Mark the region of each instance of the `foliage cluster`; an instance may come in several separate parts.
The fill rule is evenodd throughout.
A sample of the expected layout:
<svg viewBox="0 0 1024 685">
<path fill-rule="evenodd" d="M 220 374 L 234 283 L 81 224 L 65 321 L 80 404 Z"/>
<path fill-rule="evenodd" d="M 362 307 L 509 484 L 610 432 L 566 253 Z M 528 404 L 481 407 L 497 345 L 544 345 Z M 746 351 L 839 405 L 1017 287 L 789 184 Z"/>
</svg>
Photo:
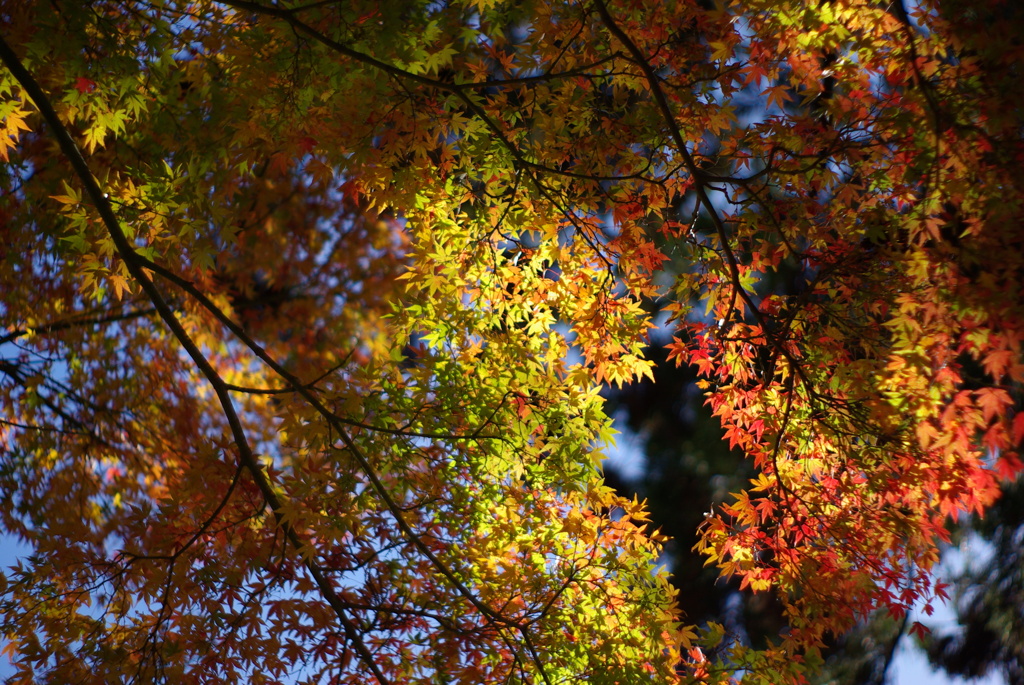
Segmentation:
<svg viewBox="0 0 1024 685">
<path fill-rule="evenodd" d="M 818 663 L 823 642 L 881 607 L 898 618 L 913 604 L 947 595 L 929 576 L 948 518 L 984 511 L 1021 466 L 1024 318 L 1018 290 L 1024 270 L 1020 225 L 1024 196 L 1020 14 L 1009 2 L 871 1 L 417 0 L 20 0 L 0 3 L 2 305 L 0 521 L 34 552 L 0 580 L 0 613 L 21 682 L 506 682 L 797 681 Z M 654 375 L 644 352 L 655 300 L 667 303 L 675 336 L 669 357 L 698 370 L 709 407 L 756 475 L 702 524 L 698 551 L 719 573 L 780 601 L 787 627 L 765 647 L 724 641 L 720 626 L 688 627 L 663 571 L 652 572 L 663 542 L 640 502 L 620 497 L 601 480 L 602 447 L 613 435 L 598 388 Z"/>
</svg>

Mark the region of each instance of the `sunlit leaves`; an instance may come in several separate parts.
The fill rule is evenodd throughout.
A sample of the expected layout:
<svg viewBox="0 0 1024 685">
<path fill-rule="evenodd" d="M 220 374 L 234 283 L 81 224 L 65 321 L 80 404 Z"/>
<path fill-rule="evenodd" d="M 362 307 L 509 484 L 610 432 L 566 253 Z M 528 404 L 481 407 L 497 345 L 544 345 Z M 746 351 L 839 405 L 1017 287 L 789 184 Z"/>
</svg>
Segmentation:
<svg viewBox="0 0 1024 685">
<path fill-rule="evenodd" d="M 23 3 L 2 33 L 55 109 L 47 125 L 10 69 L 0 83 L 5 204 L 3 400 L 12 417 L 3 434 L 4 527 L 32 543 L 39 554 L 7 582 L 5 631 L 18 636 L 19 677 L 226 680 L 303 678 L 311 682 L 631 682 L 745 672 L 755 681 L 782 683 L 816 660 L 823 640 L 880 606 L 897 613 L 942 592 L 928 577 L 946 517 L 984 509 L 997 494 L 997 478 L 1019 470 L 1021 364 L 1019 138 L 1012 111 L 982 86 L 995 72 L 979 65 L 953 17 L 859 2 L 631 3 L 141 3 L 97 2 L 85 14 L 52 2 Z M 698 551 L 748 590 L 777 592 L 791 627 L 777 645 L 753 652 L 710 625 L 699 649 L 693 628 L 680 627 L 664 575 L 650 573 L 661 542 L 639 503 L 621 499 L 601 483 L 598 467 L 612 434 L 597 388 L 652 376 L 647 333 L 659 324 L 677 327 L 671 358 L 694 365 L 729 444 L 751 457 L 759 475 L 705 523 Z M 51 128 L 68 131 L 102 191 L 96 198 L 53 145 Z M 653 300 L 672 297 L 673 322 L 652 321 Z"/>
</svg>

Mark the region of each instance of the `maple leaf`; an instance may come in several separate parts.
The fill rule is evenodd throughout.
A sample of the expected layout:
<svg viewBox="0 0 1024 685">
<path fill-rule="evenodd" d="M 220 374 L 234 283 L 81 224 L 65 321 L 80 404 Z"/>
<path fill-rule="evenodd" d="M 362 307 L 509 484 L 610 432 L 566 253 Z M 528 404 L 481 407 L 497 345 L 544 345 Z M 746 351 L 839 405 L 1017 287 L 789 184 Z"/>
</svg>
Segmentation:
<svg viewBox="0 0 1024 685">
<path fill-rule="evenodd" d="M 96 82 L 85 77 L 77 77 L 73 86 L 78 93 L 85 94 L 93 92 L 96 88 Z"/>
</svg>

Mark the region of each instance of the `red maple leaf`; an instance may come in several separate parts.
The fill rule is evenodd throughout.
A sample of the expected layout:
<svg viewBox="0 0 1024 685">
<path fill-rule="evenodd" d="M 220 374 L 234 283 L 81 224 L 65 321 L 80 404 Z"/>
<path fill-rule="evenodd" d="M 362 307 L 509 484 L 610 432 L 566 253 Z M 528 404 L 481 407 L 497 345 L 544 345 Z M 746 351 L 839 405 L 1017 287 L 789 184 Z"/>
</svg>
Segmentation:
<svg viewBox="0 0 1024 685">
<path fill-rule="evenodd" d="M 93 80 L 83 77 L 78 77 L 75 82 L 74 87 L 80 94 L 84 94 L 89 93 L 95 90 L 96 84 Z"/>
</svg>

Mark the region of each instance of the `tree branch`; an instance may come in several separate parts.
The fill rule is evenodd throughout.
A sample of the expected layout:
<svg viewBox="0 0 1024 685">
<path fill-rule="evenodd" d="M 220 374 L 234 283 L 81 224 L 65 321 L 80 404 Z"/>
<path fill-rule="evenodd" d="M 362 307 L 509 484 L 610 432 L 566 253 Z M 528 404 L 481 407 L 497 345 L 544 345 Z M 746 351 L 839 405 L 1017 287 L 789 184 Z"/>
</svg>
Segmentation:
<svg viewBox="0 0 1024 685">
<path fill-rule="evenodd" d="M 251 447 L 224 382 L 181 324 L 159 290 L 139 263 L 138 257 L 120 226 L 106 194 L 102 191 L 77 145 L 61 122 L 44 92 L 4 38 L 0 35 L 0 59 L 34 102 L 98 212 L 117 250 L 131 274 L 152 302 L 157 313 L 212 387 L 220 403 L 238 450 L 240 462 L 251 475 L 280 527 L 284 530 L 322 594 L 334 611 L 348 638 L 353 644 L 361 659 L 381 685 L 390 685 L 390 680 L 383 674 L 345 610 L 341 600 L 311 554 L 305 553 L 309 546 L 283 517 L 282 504 Z"/>
<path fill-rule="evenodd" d="M 767 323 L 750 295 L 741 285 L 738 259 L 730 244 L 725 222 L 711 203 L 708 191 L 710 182 L 700 169 L 689 150 L 656 74 L 647 59 L 633 40 L 619 27 L 610 14 L 603 0 L 594 0 L 594 5 L 610 33 L 624 45 L 650 86 L 652 94 L 687 171 L 693 179 L 698 200 L 706 209 L 718 235 L 729 270 L 734 290 L 747 305 L 766 337 L 790 363 L 807 388 L 812 387 L 808 378 L 796 359 L 769 331 Z"/>
</svg>

